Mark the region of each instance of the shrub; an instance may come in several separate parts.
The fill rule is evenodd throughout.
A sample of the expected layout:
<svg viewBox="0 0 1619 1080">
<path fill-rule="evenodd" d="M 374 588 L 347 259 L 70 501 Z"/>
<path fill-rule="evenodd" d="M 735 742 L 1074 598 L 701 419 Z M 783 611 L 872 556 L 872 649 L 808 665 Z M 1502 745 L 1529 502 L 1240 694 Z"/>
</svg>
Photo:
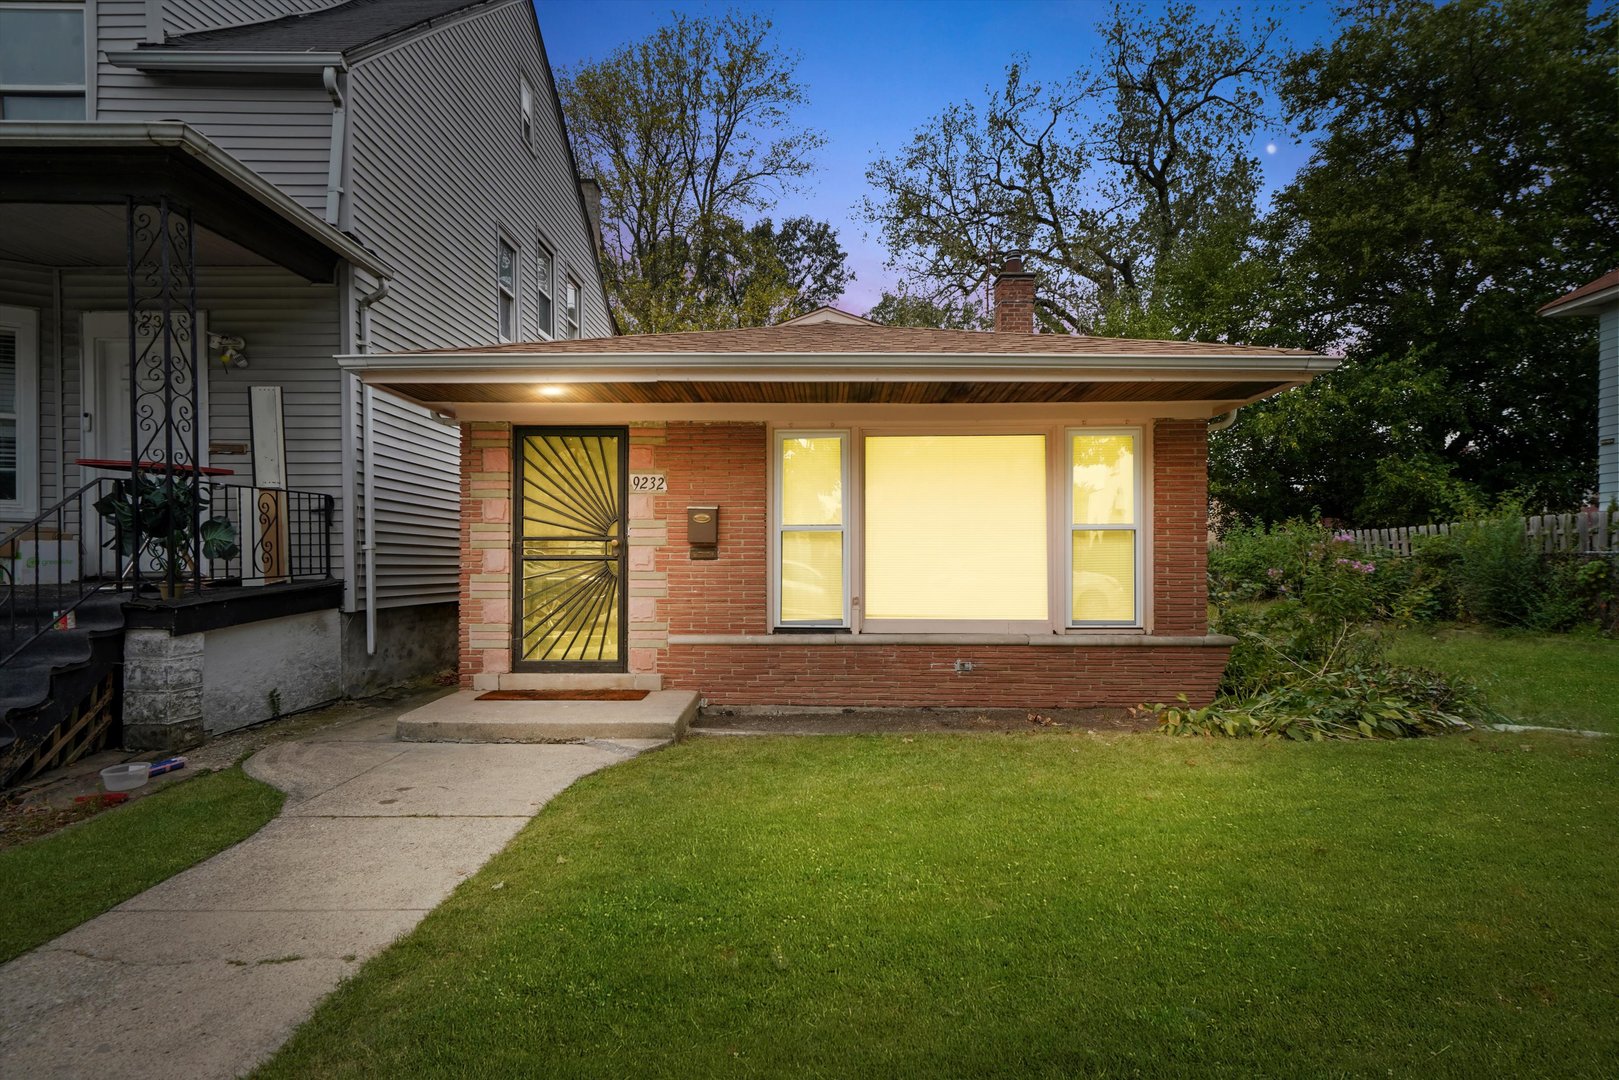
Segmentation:
<svg viewBox="0 0 1619 1080">
<path fill-rule="evenodd" d="M 1394 738 L 1445 733 L 1500 718 L 1479 702 L 1476 690 L 1434 672 L 1398 667 L 1387 662 L 1384 642 L 1372 621 L 1385 606 L 1379 564 L 1354 554 L 1354 546 L 1340 536 L 1326 535 L 1303 552 L 1297 572 L 1296 596 L 1261 607 L 1222 606 L 1216 617 L 1214 630 L 1237 638 L 1215 702 L 1203 708 L 1157 705 L 1150 708 L 1165 733 L 1310 739 L 1345 738 Z"/>
</svg>

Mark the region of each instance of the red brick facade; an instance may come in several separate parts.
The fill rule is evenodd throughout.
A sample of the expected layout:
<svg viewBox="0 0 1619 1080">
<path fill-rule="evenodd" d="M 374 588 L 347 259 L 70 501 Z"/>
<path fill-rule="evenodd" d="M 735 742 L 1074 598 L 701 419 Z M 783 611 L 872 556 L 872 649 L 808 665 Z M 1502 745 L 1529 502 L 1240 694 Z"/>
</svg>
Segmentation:
<svg viewBox="0 0 1619 1080">
<path fill-rule="evenodd" d="M 786 636 L 766 645 L 671 643 L 671 636 L 769 633 L 768 431 L 763 423 L 668 423 L 631 426 L 631 470 L 664 473 L 667 493 L 629 497 L 629 669 L 662 675 L 668 687 L 697 689 L 714 704 L 897 705 L 1054 708 L 1169 701 L 1182 692 L 1198 703 L 1212 697 L 1227 656 L 1226 648 L 1189 645 L 954 645 L 948 644 L 810 645 Z M 476 674 L 510 671 L 510 428 L 503 424 L 463 424 L 463 470 L 461 675 L 465 686 Z M 1173 420 L 1152 425 L 1152 580 L 1148 630 L 1153 636 L 1196 637 L 1206 634 L 1206 424 L 1197 420 Z M 720 558 L 712 561 L 693 560 L 684 534 L 686 506 L 720 507 Z"/>
</svg>

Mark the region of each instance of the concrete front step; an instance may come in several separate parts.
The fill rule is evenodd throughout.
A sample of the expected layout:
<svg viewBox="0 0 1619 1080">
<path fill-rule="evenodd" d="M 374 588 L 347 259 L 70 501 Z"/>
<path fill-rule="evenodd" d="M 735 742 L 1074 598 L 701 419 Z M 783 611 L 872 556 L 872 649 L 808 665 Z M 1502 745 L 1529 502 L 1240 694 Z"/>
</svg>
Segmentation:
<svg viewBox="0 0 1619 1080">
<path fill-rule="evenodd" d="M 656 691 L 663 689 L 661 675 L 651 674 L 602 673 L 500 673 L 474 675 L 474 689 L 479 691 L 502 690 L 561 690 L 634 689 Z"/>
<path fill-rule="evenodd" d="M 656 690 L 640 701 L 479 701 L 477 689 L 448 695 L 401 716 L 395 726 L 398 740 L 408 742 L 508 743 L 562 743 L 598 739 L 678 739 L 684 735 L 699 706 L 697 692 Z"/>
</svg>

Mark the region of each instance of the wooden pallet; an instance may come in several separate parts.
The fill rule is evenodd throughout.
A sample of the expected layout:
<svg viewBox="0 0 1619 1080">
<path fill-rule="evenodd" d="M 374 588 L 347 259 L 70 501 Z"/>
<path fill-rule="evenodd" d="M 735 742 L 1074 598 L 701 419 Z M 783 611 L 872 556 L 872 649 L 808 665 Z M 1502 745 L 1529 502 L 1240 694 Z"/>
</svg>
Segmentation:
<svg viewBox="0 0 1619 1080">
<path fill-rule="evenodd" d="M 109 744 L 116 725 L 117 682 L 115 673 L 109 671 L 90 691 L 61 724 L 46 734 L 34 748 L 21 750 L 22 758 L 13 764 L 10 770 L 0 768 L 0 774 L 11 770 L 10 785 L 24 782 L 50 769 L 66 766 L 88 754 L 103 749 Z"/>
</svg>

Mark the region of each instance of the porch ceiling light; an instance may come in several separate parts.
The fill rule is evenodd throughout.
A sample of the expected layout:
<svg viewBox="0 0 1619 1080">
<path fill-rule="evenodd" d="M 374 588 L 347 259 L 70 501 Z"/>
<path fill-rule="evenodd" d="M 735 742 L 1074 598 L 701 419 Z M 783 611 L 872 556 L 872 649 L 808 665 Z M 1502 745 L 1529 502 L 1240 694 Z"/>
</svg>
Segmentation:
<svg viewBox="0 0 1619 1080">
<path fill-rule="evenodd" d="M 564 396 L 568 391 L 567 387 L 560 385 L 549 384 L 540 386 L 537 392 L 541 395 L 547 397 L 557 397 Z"/>
</svg>

